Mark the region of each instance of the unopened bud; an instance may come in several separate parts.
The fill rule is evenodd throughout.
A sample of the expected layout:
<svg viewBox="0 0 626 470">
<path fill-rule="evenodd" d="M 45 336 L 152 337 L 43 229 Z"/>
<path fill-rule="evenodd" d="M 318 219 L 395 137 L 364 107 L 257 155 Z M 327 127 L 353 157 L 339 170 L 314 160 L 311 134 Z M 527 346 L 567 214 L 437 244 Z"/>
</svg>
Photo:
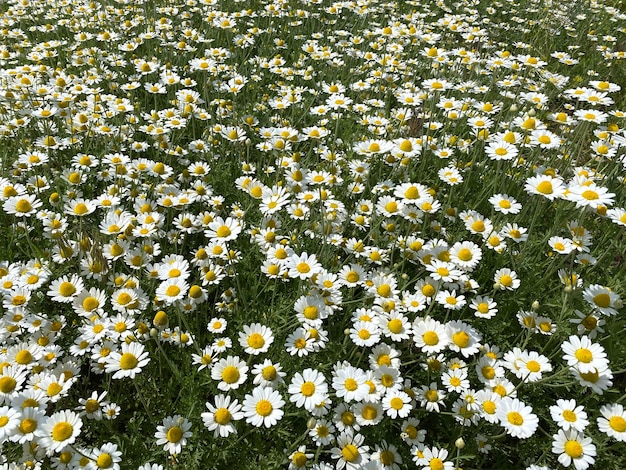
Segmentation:
<svg viewBox="0 0 626 470">
<path fill-rule="evenodd" d="M 465 447 L 465 443 L 462 437 L 459 437 L 455 442 L 455 447 L 458 449 L 462 449 Z"/>
</svg>

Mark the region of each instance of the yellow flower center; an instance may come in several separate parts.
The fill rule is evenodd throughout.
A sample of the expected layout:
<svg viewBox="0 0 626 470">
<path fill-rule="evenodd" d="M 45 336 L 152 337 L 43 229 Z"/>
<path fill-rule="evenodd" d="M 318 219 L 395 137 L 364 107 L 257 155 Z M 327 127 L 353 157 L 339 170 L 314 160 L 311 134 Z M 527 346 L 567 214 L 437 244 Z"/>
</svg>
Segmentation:
<svg viewBox="0 0 626 470">
<path fill-rule="evenodd" d="M 277 375 L 277 371 L 275 367 L 271 365 L 264 367 L 261 374 L 263 378 L 267 381 L 274 381 Z"/>
<path fill-rule="evenodd" d="M 73 428 L 71 424 L 66 422 L 59 422 L 53 427 L 52 432 L 52 439 L 58 442 L 66 440 L 71 437 L 73 432 Z"/>
<path fill-rule="evenodd" d="M 626 421 L 623 417 L 619 416 L 614 416 L 609 419 L 609 426 L 614 430 L 620 433 L 622 433 L 626 431 Z"/>
<path fill-rule="evenodd" d="M 541 367 L 540 368 L 540 364 L 537 361 L 533 360 L 531 360 L 526 363 L 526 365 L 527 369 L 532 372 L 539 372 Z"/>
<path fill-rule="evenodd" d="M 179 295 L 181 291 L 181 290 L 178 286 L 174 285 L 170 285 L 166 290 L 166 295 L 170 297 L 175 297 Z"/>
<path fill-rule="evenodd" d="M 583 455 L 583 450 L 582 446 L 578 441 L 574 440 L 568 440 L 565 444 L 564 449 L 566 454 L 574 459 L 579 458 Z"/>
<path fill-rule="evenodd" d="M 231 235 L 231 231 L 229 227 L 225 225 L 223 225 L 216 230 L 217 237 L 222 238 L 223 238 L 227 237 Z"/>
<path fill-rule="evenodd" d="M 575 356 L 577 360 L 583 363 L 588 363 L 592 361 L 593 357 L 593 356 L 590 350 L 585 348 L 580 348 L 575 351 Z"/>
<path fill-rule="evenodd" d="M 240 373 L 238 368 L 234 366 L 230 365 L 225 367 L 222 373 L 222 380 L 229 384 L 236 383 L 240 377 Z"/>
<path fill-rule="evenodd" d="M 390 405 L 392 409 L 398 410 L 402 409 L 404 405 L 404 403 L 402 399 L 398 397 L 395 397 L 390 400 Z"/>
<path fill-rule="evenodd" d="M 348 444 L 341 449 L 342 457 L 348 462 L 352 462 L 356 461 L 359 457 L 359 453 L 358 449 L 355 445 L 351 444 Z"/>
<path fill-rule="evenodd" d="M 166 437 L 168 441 L 172 443 L 176 443 L 180 441 L 182 439 L 183 435 L 183 431 L 180 427 L 176 426 L 172 426 L 167 432 L 167 433 Z"/>
<path fill-rule="evenodd" d="M 601 308 L 605 308 L 609 307 L 611 302 L 609 294 L 605 293 L 600 293 L 593 297 L 593 300 L 596 305 Z"/>
<path fill-rule="evenodd" d="M 349 378 L 345 380 L 344 385 L 347 391 L 353 391 L 357 389 L 358 388 L 358 384 L 356 380 L 352 378 Z"/>
<path fill-rule="evenodd" d="M 129 370 L 133 369 L 138 366 L 138 361 L 135 355 L 129 352 L 126 352 L 121 356 L 120 361 L 120 368 L 123 370 Z"/>
<path fill-rule="evenodd" d="M 33 357 L 29 350 L 25 349 L 25 350 L 20 351 L 16 354 L 15 361 L 17 363 L 21 365 L 25 365 L 30 363 L 33 359 Z"/>
<path fill-rule="evenodd" d="M 305 263 L 306 262 L 301 262 L 296 266 L 296 270 L 300 273 L 307 273 L 309 272 L 311 268 L 310 268 L 309 264 Z"/>
<path fill-rule="evenodd" d="M 264 417 L 268 416 L 272 413 L 273 409 L 271 402 L 267 400 L 264 399 L 259 401 L 256 405 L 256 411 L 259 415 Z"/>
<path fill-rule="evenodd" d="M 59 384 L 55 382 L 53 382 L 48 386 L 46 391 L 47 395 L 51 397 L 56 395 L 61 391 L 63 387 Z"/>
<path fill-rule="evenodd" d="M 522 425 L 524 421 L 523 416 L 519 413 L 515 411 L 512 411 L 507 414 L 507 418 L 508 422 L 516 426 L 520 426 Z"/>
<path fill-rule="evenodd" d="M 542 194 L 552 194 L 553 192 L 553 187 L 550 181 L 542 181 L 542 182 L 538 184 L 536 189 Z"/>
<path fill-rule="evenodd" d="M 431 470 L 443 470 L 444 468 L 444 464 L 442 460 L 438 458 L 432 458 L 429 462 L 429 466 Z"/>
<path fill-rule="evenodd" d="M 94 399 L 88 399 L 85 404 L 85 408 L 86 412 L 91 414 L 95 412 L 100 409 L 100 405 L 98 401 Z"/>
<path fill-rule="evenodd" d="M 37 422 L 35 419 L 27 418 L 23 420 L 22 420 L 19 426 L 19 429 L 22 434 L 28 434 L 34 432 L 37 427 Z"/>
<path fill-rule="evenodd" d="M 436 332 L 432 331 L 426 331 L 428 332 L 424 333 L 422 337 L 425 344 L 429 346 L 432 346 L 438 344 L 439 340 L 439 338 Z"/>
<path fill-rule="evenodd" d="M 32 210 L 32 206 L 30 202 L 26 199 L 20 199 L 16 204 L 16 211 L 20 213 L 26 213 Z"/>
<path fill-rule="evenodd" d="M 105 468 L 103 469 L 110 468 L 113 464 L 113 460 L 109 453 L 103 453 L 98 456 L 98 457 L 96 461 L 98 468 Z"/>
<path fill-rule="evenodd" d="M 312 396 L 315 392 L 315 384 L 309 381 L 302 383 L 301 390 L 301 394 L 304 396 L 308 397 Z"/>
<path fill-rule="evenodd" d="M 71 282 L 65 281 L 59 286 L 59 292 L 62 296 L 67 297 L 71 296 L 76 292 L 76 288 Z"/>
<path fill-rule="evenodd" d="M 470 340 L 470 336 L 465 332 L 464 331 L 460 331 L 456 333 L 455 333 L 452 338 L 455 345 L 456 345 L 460 348 L 464 348 L 468 346 Z"/>
</svg>

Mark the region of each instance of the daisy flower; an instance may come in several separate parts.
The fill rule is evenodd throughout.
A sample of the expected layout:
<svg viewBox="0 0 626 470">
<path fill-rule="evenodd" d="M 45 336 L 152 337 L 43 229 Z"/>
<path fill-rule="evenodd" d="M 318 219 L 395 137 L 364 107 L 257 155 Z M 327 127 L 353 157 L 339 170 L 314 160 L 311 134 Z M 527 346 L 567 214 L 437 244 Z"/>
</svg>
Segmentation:
<svg viewBox="0 0 626 470">
<path fill-rule="evenodd" d="M 313 440 L 317 446 L 324 446 L 330 444 L 334 439 L 334 433 L 336 429 L 332 422 L 326 419 L 320 419 L 316 421 L 315 426 L 309 431 L 309 435 Z"/>
<path fill-rule="evenodd" d="M 380 340 L 380 330 L 376 323 L 369 321 L 356 321 L 350 329 L 350 339 L 358 346 L 368 347 L 377 344 Z"/>
<path fill-rule="evenodd" d="M 421 466 L 421 470 L 454 470 L 454 462 L 446 461 L 449 452 L 445 449 L 439 449 L 435 447 L 430 448 L 426 447 L 421 451 L 421 456 L 414 459 L 417 465 Z"/>
<path fill-rule="evenodd" d="M 235 240 L 238 236 L 242 229 L 241 222 L 237 219 L 229 217 L 225 219 L 218 216 L 213 221 L 208 224 L 208 228 L 205 232 L 205 236 L 210 239 L 218 239 L 222 241 L 226 241 Z"/>
<path fill-rule="evenodd" d="M 594 183 L 589 184 L 569 184 L 566 196 L 568 200 L 575 202 L 578 207 L 589 207 L 597 210 L 600 206 L 604 207 L 612 205 L 615 197 L 615 193 L 611 193 L 605 187 L 598 186 Z"/>
<path fill-rule="evenodd" d="M 239 344 L 243 347 L 245 352 L 249 354 L 256 355 L 267 351 L 272 343 L 274 339 L 271 329 L 264 325 L 257 323 L 252 323 L 254 324 L 242 326 L 244 331 L 239 333 Z"/>
<path fill-rule="evenodd" d="M 445 392 L 438 389 L 438 384 L 435 382 L 433 382 L 429 385 L 425 385 L 420 388 L 417 392 L 416 398 L 420 401 L 421 406 L 426 408 L 427 411 L 434 412 L 439 412 L 440 405 L 444 407 L 443 401 L 446 396 Z"/>
<path fill-rule="evenodd" d="M 347 403 L 354 401 L 360 401 L 369 393 L 369 386 L 366 382 L 366 374 L 362 369 L 354 367 L 348 364 L 340 364 L 333 372 L 332 387 L 335 389 L 337 398 L 342 398 Z"/>
<path fill-rule="evenodd" d="M 187 444 L 187 439 L 192 436 L 191 427 L 191 422 L 179 415 L 174 415 L 174 416 L 164 418 L 162 425 L 157 426 L 157 430 L 155 434 L 156 442 L 157 445 L 163 445 L 163 449 L 173 455 L 177 455 L 181 453 L 183 446 Z"/>
<path fill-rule="evenodd" d="M 29 217 L 35 214 L 42 205 L 43 203 L 34 195 L 28 194 L 24 194 L 19 196 L 12 196 L 6 199 L 3 204 L 3 209 L 5 213 L 14 215 L 17 217 Z"/>
<path fill-rule="evenodd" d="M 128 377 L 132 379 L 150 362 L 149 353 L 142 344 L 135 342 L 131 342 L 130 344 L 126 343 L 122 344 L 121 352 L 115 351 L 105 358 L 105 370 L 107 373 L 114 372 L 112 379 L 118 379 Z"/>
<path fill-rule="evenodd" d="M 326 383 L 324 375 L 318 371 L 313 369 L 307 368 L 301 373 L 297 372 L 292 379 L 288 389 L 290 395 L 289 400 L 299 408 L 304 407 L 307 411 L 312 411 L 316 405 L 320 403 L 326 399 L 328 394 L 328 386 Z"/>
<path fill-rule="evenodd" d="M 609 288 L 598 284 L 593 284 L 583 290 L 583 298 L 595 309 L 603 315 L 611 316 L 617 314 L 617 305 L 620 297 Z"/>
<path fill-rule="evenodd" d="M 535 432 L 538 426 L 539 421 L 536 415 L 532 413 L 532 408 L 526 405 L 516 398 L 504 397 L 500 402 L 496 411 L 496 415 L 500 423 L 505 429 L 508 435 L 522 439 L 530 438 Z"/>
<path fill-rule="evenodd" d="M 520 212 L 522 208 L 522 204 L 518 203 L 516 199 L 506 194 L 499 194 L 492 195 L 489 199 L 489 201 L 492 205 L 496 211 L 505 214 L 516 214 Z"/>
<path fill-rule="evenodd" d="M 354 432 L 350 430 L 345 430 L 337 437 L 336 442 L 337 447 L 331 448 L 331 458 L 337 459 L 336 466 L 336 470 L 341 470 L 345 468 L 349 470 L 355 470 L 361 468 L 368 462 L 370 457 L 369 452 L 369 446 L 363 445 L 365 439 L 363 435 Z"/>
<path fill-rule="evenodd" d="M 81 277 L 73 273 L 71 276 L 65 275 L 53 281 L 50 285 L 47 295 L 51 297 L 53 301 L 64 303 L 72 303 L 75 297 L 79 295 L 84 290 L 84 283 Z"/>
<path fill-rule="evenodd" d="M 498 270 L 494 273 L 494 287 L 499 290 L 514 290 L 518 288 L 521 282 L 517 277 L 517 273 L 507 268 L 503 268 Z"/>
<path fill-rule="evenodd" d="M 21 422 L 21 415 L 17 408 L 13 407 L 5 406 L 0 406 L 0 444 L 3 443 L 11 437 L 19 426 Z"/>
<path fill-rule="evenodd" d="M 466 358 L 479 352 L 480 342 L 482 335 L 476 330 L 464 322 L 455 320 L 446 324 L 446 331 L 449 341 L 449 348 L 453 351 L 459 352 Z"/>
<path fill-rule="evenodd" d="M 122 452 L 118 450 L 117 445 L 112 443 L 106 443 L 98 448 L 93 449 L 89 456 L 91 460 L 90 464 L 95 465 L 95 469 L 101 469 L 120 470 L 119 462 L 121 462 Z"/>
<path fill-rule="evenodd" d="M 610 437 L 622 442 L 626 442 L 626 412 L 621 404 L 604 404 L 600 409 L 600 413 L 602 416 L 597 418 L 598 429 Z"/>
<path fill-rule="evenodd" d="M 577 406 L 576 402 L 573 398 L 568 400 L 562 399 L 558 399 L 555 405 L 550 406 L 549 410 L 552 418 L 559 427 L 565 431 L 574 430 L 582 433 L 589 423 L 586 413 L 583 406 Z"/>
<path fill-rule="evenodd" d="M 540 195 L 545 197 L 551 201 L 557 198 L 563 197 L 566 191 L 565 183 L 559 178 L 555 178 L 548 175 L 540 175 L 538 176 L 531 177 L 526 180 L 524 188 L 527 193 Z"/>
<path fill-rule="evenodd" d="M 497 307 L 497 303 L 491 297 L 483 296 L 476 296 L 470 303 L 469 307 L 475 311 L 473 315 L 479 318 L 489 319 L 495 316 L 498 312 Z"/>
<path fill-rule="evenodd" d="M 412 409 L 411 401 L 412 401 L 411 397 L 406 392 L 399 390 L 388 390 L 382 400 L 382 406 L 385 413 L 393 419 L 399 418 L 406 418 L 410 413 Z"/>
<path fill-rule="evenodd" d="M 552 452 L 558 455 L 558 462 L 565 467 L 569 467 L 573 463 L 576 470 L 585 470 L 595 462 L 596 448 L 591 438 L 587 437 L 575 430 L 571 430 L 567 431 L 559 430 L 557 434 L 553 435 Z"/>
<path fill-rule="evenodd" d="M 307 253 L 303 253 L 299 255 L 295 254 L 289 257 L 286 262 L 286 266 L 288 270 L 288 274 L 290 278 L 294 279 L 298 278 L 304 280 L 312 277 L 323 269 L 321 265 L 318 261 L 315 254 L 308 255 Z"/>
<path fill-rule="evenodd" d="M 225 391 L 233 390 L 239 388 L 240 385 L 244 383 L 247 378 L 247 373 L 249 369 L 245 362 L 240 360 L 238 356 L 228 356 L 227 358 L 223 358 L 214 364 L 211 370 L 211 376 L 213 380 L 219 380 L 218 389 Z"/>
<path fill-rule="evenodd" d="M 68 410 L 61 410 L 48 417 L 35 432 L 39 445 L 46 450 L 47 454 L 51 455 L 60 451 L 66 446 L 74 443 L 80 432 L 83 423 L 78 414 Z"/>
<path fill-rule="evenodd" d="M 275 425 L 282 418 L 284 413 L 282 409 L 285 403 L 278 391 L 268 387 L 257 387 L 252 390 L 252 394 L 246 394 L 243 403 L 243 413 L 248 423 L 256 427 L 264 426 L 268 428 Z"/>
<path fill-rule="evenodd" d="M 413 325 L 413 339 L 417 346 L 421 348 L 424 353 L 429 354 L 435 354 L 444 350 L 448 345 L 450 341 L 448 337 L 445 325 L 427 316 L 425 319 L 417 318 Z"/>
<path fill-rule="evenodd" d="M 227 437 L 231 434 L 236 434 L 237 432 L 233 422 L 241 419 L 245 416 L 241 410 L 243 408 L 235 398 L 231 403 L 231 397 L 222 394 L 215 396 L 215 405 L 207 401 L 205 405 L 209 411 L 201 414 L 202 421 L 209 431 L 214 431 L 214 437 Z"/>
<path fill-rule="evenodd" d="M 485 152 L 488 157 L 492 160 L 496 161 L 505 160 L 512 160 L 517 157 L 519 151 L 516 146 L 503 140 L 497 140 L 499 141 L 492 142 L 485 148 Z"/>
<path fill-rule="evenodd" d="M 35 434 L 45 420 L 46 418 L 45 411 L 37 408 L 27 407 L 22 410 L 19 423 L 13 433 L 9 438 L 10 441 L 22 444 L 33 441 L 36 437 Z"/>
<path fill-rule="evenodd" d="M 561 348 L 564 353 L 563 357 L 569 366 L 574 367 L 582 373 L 587 373 L 600 368 L 608 366 L 608 362 L 607 355 L 603 348 L 600 344 L 594 343 L 586 336 L 579 337 L 575 335 L 571 335 L 568 339 L 562 343 Z"/>
</svg>

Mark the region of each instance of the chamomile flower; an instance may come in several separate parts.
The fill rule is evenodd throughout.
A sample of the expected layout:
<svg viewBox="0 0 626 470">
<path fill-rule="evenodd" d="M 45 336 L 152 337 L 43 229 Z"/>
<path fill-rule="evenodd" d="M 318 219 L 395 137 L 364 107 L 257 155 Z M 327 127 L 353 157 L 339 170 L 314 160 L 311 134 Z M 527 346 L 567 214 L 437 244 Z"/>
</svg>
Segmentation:
<svg viewBox="0 0 626 470">
<path fill-rule="evenodd" d="M 583 432 L 586 427 L 589 423 L 586 413 L 583 406 L 577 406 L 575 399 L 558 399 L 555 405 L 550 406 L 549 410 L 552 418 L 559 427 L 565 431 L 569 431 L 571 429 L 581 432 Z"/>
<path fill-rule="evenodd" d="M 538 426 L 538 419 L 531 407 L 525 404 L 516 398 L 506 397 L 499 402 L 496 415 L 500 423 L 508 434 L 521 439 L 525 439 L 531 437 L 535 432 Z"/>
<path fill-rule="evenodd" d="M 333 371 L 332 386 L 335 390 L 337 398 L 342 398 L 347 403 L 354 401 L 360 401 L 369 393 L 369 386 L 366 382 L 367 378 L 365 373 L 362 369 L 356 368 L 348 364 L 341 364 Z"/>
<path fill-rule="evenodd" d="M 277 424 L 282 418 L 284 414 L 282 407 L 286 404 L 278 391 L 268 387 L 257 387 L 253 389 L 251 394 L 246 394 L 243 403 L 243 412 L 246 422 L 256 427 L 264 426 L 269 428 Z"/>
<path fill-rule="evenodd" d="M 620 299 L 619 295 L 618 295 L 610 289 L 598 284 L 593 284 L 583 290 L 583 297 L 591 306 L 593 308 L 603 315 L 612 316 L 617 314 L 617 306 Z"/>
<path fill-rule="evenodd" d="M 450 341 L 446 329 L 445 325 L 436 320 L 426 316 L 425 320 L 420 318 L 416 319 L 413 325 L 413 338 L 416 345 L 421 348 L 424 353 L 429 354 L 435 354 L 444 350 L 448 345 Z"/>
<path fill-rule="evenodd" d="M 208 411 L 201 414 L 202 421 L 209 431 L 213 431 L 215 437 L 227 437 L 231 434 L 236 434 L 237 430 L 234 425 L 234 421 L 243 419 L 244 415 L 242 411 L 242 405 L 235 399 L 231 401 L 231 397 L 222 394 L 215 396 L 214 405 L 210 402 L 206 402 L 206 406 Z"/>
<path fill-rule="evenodd" d="M 112 379 L 126 378 L 127 377 L 133 379 L 135 375 L 141 372 L 142 368 L 146 366 L 150 360 L 148 351 L 145 351 L 145 347 L 141 344 L 136 342 L 123 343 L 120 351 L 115 351 L 110 353 L 105 360 L 105 371 L 108 373 L 114 372 Z"/>
<path fill-rule="evenodd" d="M 61 410 L 49 416 L 35 432 L 35 436 L 37 436 L 39 445 L 44 449 L 49 456 L 60 451 L 66 446 L 74 443 L 80 432 L 83 423 L 79 415 L 71 411 L 65 410 Z"/>
<path fill-rule="evenodd" d="M 596 448 L 592 441 L 592 439 L 575 430 L 571 430 L 567 431 L 559 430 L 557 434 L 553 435 L 552 452 L 558 455 L 558 462 L 565 467 L 569 467 L 573 463 L 576 470 L 585 470 L 595 462 Z"/>
<path fill-rule="evenodd" d="M 331 449 L 331 457 L 337 460 L 336 467 L 337 470 L 342 470 L 345 468 L 348 470 L 355 470 L 361 468 L 368 462 L 370 457 L 369 452 L 369 447 L 363 444 L 365 440 L 364 436 L 351 430 L 347 430 L 342 432 L 336 439 L 336 446 Z"/>
<path fill-rule="evenodd" d="M 292 379 L 287 391 L 290 395 L 289 400 L 294 403 L 298 407 L 304 407 L 307 411 L 312 411 L 316 405 L 320 403 L 326 399 L 328 394 L 328 387 L 323 374 L 316 370 L 308 368 L 301 373 L 297 371 Z"/>
<path fill-rule="evenodd" d="M 561 344 L 561 348 L 564 354 L 563 359 L 567 362 L 568 366 L 574 367 L 582 373 L 588 373 L 601 368 L 608 366 L 608 362 L 607 355 L 602 346 L 598 343 L 594 343 L 586 336 L 580 337 L 573 335 Z"/>
<path fill-rule="evenodd" d="M 75 297 L 79 295 L 84 288 L 84 282 L 78 275 L 74 274 L 70 276 L 65 275 L 51 282 L 47 295 L 51 297 L 53 301 L 64 303 L 72 303 Z"/>
<path fill-rule="evenodd" d="M 162 424 L 158 426 L 155 435 L 157 445 L 163 445 L 163 449 L 173 455 L 179 455 L 182 451 L 182 447 L 187 444 L 187 440 L 192 434 L 191 429 L 192 423 L 178 414 L 173 416 L 164 418 Z"/>
<path fill-rule="evenodd" d="M 626 442 L 626 412 L 621 404 L 615 403 L 613 404 L 606 404 L 601 407 L 599 411 L 602 416 L 598 417 L 597 420 L 598 429 L 607 435 L 621 442 Z"/>
<path fill-rule="evenodd" d="M 509 290 L 509 291 L 517 289 L 520 286 L 521 282 L 518 278 L 516 272 L 511 270 L 507 268 L 502 268 L 497 270 L 494 274 L 494 287 L 499 290 Z"/>
<path fill-rule="evenodd" d="M 271 329 L 264 325 L 257 323 L 243 326 L 243 332 L 239 332 L 239 344 L 243 347 L 245 352 L 249 354 L 256 355 L 267 351 L 272 343 L 274 338 Z"/>
<path fill-rule="evenodd" d="M 238 356 L 230 356 L 221 359 L 214 364 L 211 370 L 211 379 L 219 381 L 218 385 L 218 389 L 225 391 L 234 390 L 244 383 L 247 378 L 247 373 L 249 369 L 245 362 L 241 361 Z"/>
</svg>

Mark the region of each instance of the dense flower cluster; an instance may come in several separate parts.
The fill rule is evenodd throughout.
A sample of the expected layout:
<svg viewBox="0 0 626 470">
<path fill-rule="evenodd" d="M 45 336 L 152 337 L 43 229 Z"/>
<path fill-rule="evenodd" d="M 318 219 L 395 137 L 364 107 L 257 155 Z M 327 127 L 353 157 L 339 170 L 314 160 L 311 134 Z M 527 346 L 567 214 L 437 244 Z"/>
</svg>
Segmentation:
<svg viewBox="0 0 626 470">
<path fill-rule="evenodd" d="M 169 462 L 187 468 L 235 458 L 221 447 L 274 433 L 283 453 L 277 461 L 290 469 L 455 469 L 471 458 L 468 468 L 504 465 L 499 449 L 523 448 L 524 467 L 532 470 L 573 466 L 585 470 L 614 446 L 623 455 L 626 432 L 623 387 L 623 240 L 626 223 L 626 139 L 623 89 L 608 69 L 626 57 L 613 37 L 588 31 L 584 12 L 550 7 L 542 20 L 534 20 L 542 2 L 481 4 L 470 0 L 454 3 L 354 1 L 329 3 L 316 0 L 240 2 L 108 2 L 9 0 L 0 10 L 0 138 L 3 147 L 0 189 L 4 245 L 0 265 L 0 467 L 20 468 L 163 470 Z M 559 38 L 565 45 L 584 30 L 602 71 L 573 77 L 569 73 L 588 53 L 573 45 L 565 51 L 498 42 L 514 29 Z M 587 2 L 594 12 L 624 26 L 626 15 L 601 3 Z"/>
</svg>

